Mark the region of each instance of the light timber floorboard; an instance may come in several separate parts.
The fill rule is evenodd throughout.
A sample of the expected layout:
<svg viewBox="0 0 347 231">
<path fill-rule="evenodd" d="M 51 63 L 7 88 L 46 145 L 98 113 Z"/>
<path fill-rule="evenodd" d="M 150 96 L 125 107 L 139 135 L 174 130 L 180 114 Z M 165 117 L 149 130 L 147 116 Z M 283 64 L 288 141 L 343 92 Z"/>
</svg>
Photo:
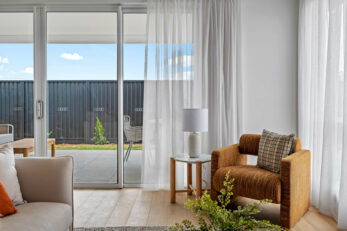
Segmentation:
<svg viewBox="0 0 347 231">
<path fill-rule="evenodd" d="M 151 206 L 152 198 L 152 192 L 148 191 L 141 190 L 138 195 L 135 202 L 126 224 L 128 226 L 143 226 L 147 225 L 147 223 Z"/>
<path fill-rule="evenodd" d="M 148 191 L 141 189 L 107 189 L 103 190 L 93 189 L 76 189 L 74 192 L 74 223 L 75 227 L 136 226 L 163 226 L 172 225 L 185 219 L 191 220 L 197 224 L 197 218 L 188 210 L 184 208 L 184 203 L 189 199 L 193 199 L 193 196 L 189 196 L 185 193 L 178 193 L 176 196 L 176 204 L 170 204 L 170 192 L 162 190 L 160 191 Z M 318 212 L 317 208 L 311 207 L 301 220 L 296 225 L 292 230 L 297 231 L 313 231 L 317 230 L 332 231 L 337 230 L 337 225 L 335 220 Z M 274 224 L 279 222 L 279 205 L 270 204 L 262 207 L 262 212 L 258 217 L 271 220 Z M 247 199 L 241 199 L 238 203 L 242 204 L 254 201 Z"/>
<path fill-rule="evenodd" d="M 138 195 L 140 192 L 140 190 L 134 189 L 128 189 L 124 190 L 119 190 L 120 192 L 120 196 L 116 204 L 111 212 L 111 214 L 107 222 L 106 221 L 106 226 L 121 226 L 126 225 Z"/>
</svg>

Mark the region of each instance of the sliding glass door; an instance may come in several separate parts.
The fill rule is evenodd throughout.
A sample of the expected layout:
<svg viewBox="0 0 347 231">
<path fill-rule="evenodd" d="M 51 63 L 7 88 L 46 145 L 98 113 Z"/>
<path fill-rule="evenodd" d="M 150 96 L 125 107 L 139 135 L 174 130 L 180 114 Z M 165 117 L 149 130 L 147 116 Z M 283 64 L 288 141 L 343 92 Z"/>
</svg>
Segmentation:
<svg viewBox="0 0 347 231">
<path fill-rule="evenodd" d="M 146 14 L 143 6 L 109 4 L 96 6 L 84 5 L 1 5 L 0 12 L 0 144 L 5 132 L 12 140 L 31 138 L 29 146 L 34 146 L 35 151 L 29 154 L 33 156 L 73 156 L 75 165 L 74 182 L 76 187 L 123 187 L 123 182 L 129 186 L 137 186 L 141 184 L 142 142 L 143 85 L 145 65 Z"/>
<path fill-rule="evenodd" d="M 33 57 L 33 12 L 16 13 L 10 12 L 0 12 L 0 145 L 9 142 L 22 140 L 29 137 L 33 146 L 34 130 L 34 118 L 33 87 L 34 83 L 33 70 L 33 66 L 34 62 Z M 32 155 L 34 154 L 30 151 L 24 155 Z M 18 153 L 18 157 L 23 156 L 24 153 Z"/>
<path fill-rule="evenodd" d="M 56 156 L 73 156 L 75 165 L 74 172 L 74 182 L 76 186 L 113 185 L 118 184 L 118 160 L 117 156 L 118 134 L 118 105 L 117 64 L 117 12 L 47 12 L 47 75 L 48 133 L 49 139 L 56 139 Z"/>
<path fill-rule="evenodd" d="M 124 15 L 124 54 L 123 58 L 124 70 L 124 96 L 123 101 L 124 123 L 124 184 L 127 186 L 138 186 L 141 184 L 142 162 L 142 141 L 143 119 L 143 103 L 144 87 L 145 65 L 146 35 L 146 13 L 129 13 Z"/>
</svg>

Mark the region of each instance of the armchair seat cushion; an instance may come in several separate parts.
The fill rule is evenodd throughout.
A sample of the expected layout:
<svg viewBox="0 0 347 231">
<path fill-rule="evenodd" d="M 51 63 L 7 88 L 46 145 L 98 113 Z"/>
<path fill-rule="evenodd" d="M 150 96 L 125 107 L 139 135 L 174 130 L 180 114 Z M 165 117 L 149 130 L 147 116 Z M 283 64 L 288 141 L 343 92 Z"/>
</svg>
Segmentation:
<svg viewBox="0 0 347 231">
<path fill-rule="evenodd" d="M 213 177 L 213 181 L 212 183 L 214 190 L 219 191 L 223 188 L 223 183 L 226 175 L 230 170 L 230 177 L 234 178 L 233 191 L 234 195 L 246 197 L 260 200 L 263 199 L 270 199 L 274 203 L 281 203 L 281 185 L 280 174 L 274 173 L 264 169 L 262 169 L 252 165 L 241 165 L 239 166 L 234 166 L 219 168 Z"/>
<path fill-rule="evenodd" d="M 35 202 L 31 203 L 27 203 L 17 206 L 18 213 L 8 216 L 1 218 L 0 223 L 1 230 L 12 231 L 24 230 L 29 231 L 57 231 L 68 230 L 72 223 L 72 208 L 70 205 L 62 203 L 46 202 Z"/>
</svg>

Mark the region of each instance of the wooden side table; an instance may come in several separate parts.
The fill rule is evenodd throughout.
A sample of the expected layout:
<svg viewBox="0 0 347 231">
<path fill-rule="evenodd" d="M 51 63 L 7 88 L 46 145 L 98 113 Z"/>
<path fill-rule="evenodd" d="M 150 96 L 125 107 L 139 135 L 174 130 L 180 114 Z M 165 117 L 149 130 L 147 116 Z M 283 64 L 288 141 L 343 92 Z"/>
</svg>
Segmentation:
<svg viewBox="0 0 347 231">
<path fill-rule="evenodd" d="M 33 152 L 34 150 L 34 139 L 32 138 L 27 138 L 23 139 L 12 142 L 12 144 L 14 151 L 15 154 L 23 154 L 23 157 L 28 157 L 30 152 Z M 54 157 L 55 157 L 55 147 L 56 143 L 54 138 L 49 138 L 48 141 L 48 146 L 51 146 L 51 156 Z"/>
<path fill-rule="evenodd" d="M 170 158 L 170 202 L 175 204 L 176 200 L 176 193 L 181 192 L 187 192 L 188 195 L 192 195 L 193 190 L 195 193 L 196 197 L 200 197 L 202 194 L 202 164 L 211 161 L 211 155 L 205 154 L 201 154 L 199 158 L 191 158 L 186 154 L 184 155 Z M 181 162 L 187 163 L 187 190 L 176 190 L 176 161 Z M 193 189 L 192 184 L 192 164 L 196 164 L 196 190 Z"/>
</svg>

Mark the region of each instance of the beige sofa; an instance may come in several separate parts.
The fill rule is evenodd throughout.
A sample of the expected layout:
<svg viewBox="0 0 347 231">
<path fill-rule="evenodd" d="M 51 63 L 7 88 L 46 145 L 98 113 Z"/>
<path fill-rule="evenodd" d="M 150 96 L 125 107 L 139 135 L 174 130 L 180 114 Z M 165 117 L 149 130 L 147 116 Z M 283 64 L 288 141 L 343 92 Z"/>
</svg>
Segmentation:
<svg viewBox="0 0 347 231">
<path fill-rule="evenodd" d="M 16 159 L 16 165 L 17 173 L 23 197 L 28 203 L 17 206 L 18 213 L 0 219 L 0 230 L 13 231 L 65 231 L 73 229 L 73 161 L 71 157 L 61 157 L 57 158 L 26 158 Z"/>
</svg>

